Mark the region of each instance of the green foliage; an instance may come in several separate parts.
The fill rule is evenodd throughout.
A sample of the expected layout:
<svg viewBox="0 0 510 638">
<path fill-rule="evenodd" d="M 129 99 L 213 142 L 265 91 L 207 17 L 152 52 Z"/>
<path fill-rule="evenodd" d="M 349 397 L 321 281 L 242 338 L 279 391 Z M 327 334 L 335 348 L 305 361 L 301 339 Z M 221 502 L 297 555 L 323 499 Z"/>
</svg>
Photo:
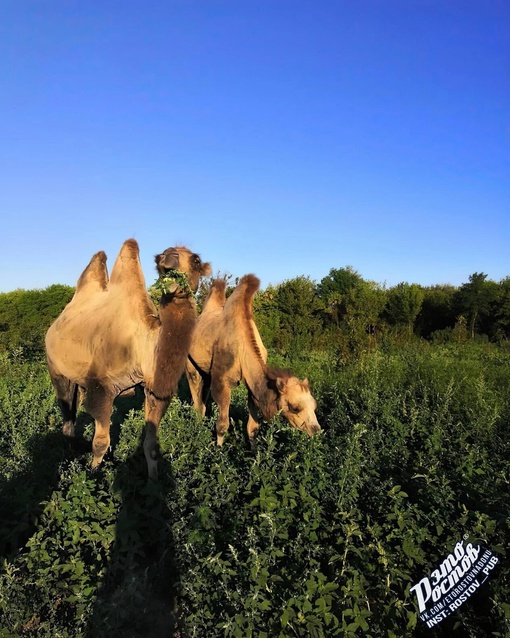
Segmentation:
<svg viewBox="0 0 510 638">
<path fill-rule="evenodd" d="M 9 353 L 12 360 L 34 360 L 41 359 L 44 354 L 44 337 L 49 326 L 71 299 L 74 293 L 74 288 L 62 285 L 53 285 L 43 290 L 18 290 L 7 293 L 0 293 L 0 352 Z"/>
<path fill-rule="evenodd" d="M 494 335 L 498 340 L 503 339 L 508 340 L 510 336 L 510 276 L 500 281 L 498 294 L 492 305 L 492 313 L 495 318 Z"/>
<path fill-rule="evenodd" d="M 325 299 L 332 294 L 338 294 L 341 298 L 346 296 L 352 289 L 360 286 L 364 280 L 350 265 L 344 268 L 333 268 L 329 271 L 328 275 L 321 280 L 317 287 L 317 291 L 320 297 Z"/>
<path fill-rule="evenodd" d="M 402 324 L 407 327 L 409 334 L 413 333 L 414 324 L 420 312 L 425 295 L 423 288 L 416 284 L 410 284 L 402 282 L 388 291 L 388 298 L 386 308 L 386 314 L 390 323 L 394 325 Z"/>
<path fill-rule="evenodd" d="M 483 273 L 473 273 L 469 278 L 469 283 L 463 284 L 458 293 L 458 302 L 461 312 L 467 316 L 469 324 L 470 335 L 474 339 L 476 326 L 485 319 L 498 295 L 498 285 L 491 281 L 487 281 L 487 275 Z"/>
<path fill-rule="evenodd" d="M 183 399 L 173 399 L 161 426 L 160 482 L 147 485 L 142 449 L 143 411 L 118 405 L 114 417 L 114 450 L 99 472 L 90 472 L 88 454 L 71 451 L 61 439 L 49 381 L 39 364 L 20 364 L 3 370 L 8 380 L 0 386 L 2 451 L 0 482 L 4 513 L 23 504 L 27 514 L 22 534 L 7 526 L 3 548 L 4 561 L 0 576 L 0 636 L 209 636 L 426 637 L 433 633 L 419 621 L 410 587 L 437 565 L 465 533 L 498 554 L 501 563 L 483 589 L 433 631 L 435 637 L 476 638 L 508 635 L 508 601 L 510 597 L 508 479 L 510 467 L 510 354 L 499 348 L 477 343 L 435 345 L 414 341 L 398 349 L 388 342 L 340 365 L 333 351 L 313 352 L 292 362 L 293 368 L 310 378 L 324 432 L 311 439 L 277 419 L 262 427 L 256 452 L 249 451 L 245 438 L 246 395 L 241 387 L 234 391 L 231 429 L 221 449 L 214 444 L 213 417 L 201 419 Z"/>
<path fill-rule="evenodd" d="M 323 304 L 324 314 L 338 327 L 345 315 L 350 301 L 352 306 L 353 292 L 359 290 L 365 282 L 359 274 L 351 267 L 347 266 L 346 268 L 335 269 L 331 269 L 327 277 L 323 278 L 316 288 L 317 293 Z"/>
<path fill-rule="evenodd" d="M 280 328 L 281 316 L 277 306 L 276 297 L 276 288 L 269 286 L 265 290 L 257 293 L 253 300 L 253 307 L 255 320 L 263 342 L 269 348 L 276 348 L 280 340 Z"/>
<path fill-rule="evenodd" d="M 436 332 L 453 328 L 456 318 L 456 297 L 457 289 L 450 285 L 437 285 L 423 288 L 424 296 L 420 312 L 417 319 L 417 332 L 422 336 L 428 338 Z"/>
<path fill-rule="evenodd" d="M 154 303 L 159 305 L 162 295 L 174 294 L 178 289 L 190 296 L 195 295 L 189 283 L 187 274 L 183 272 L 174 269 L 170 269 L 159 276 L 157 280 L 149 287 L 148 291 Z"/>
<path fill-rule="evenodd" d="M 290 356 L 294 356 L 301 351 L 310 349 L 314 344 L 321 329 L 321 323 L 318 315 L 321 307 L 321 303 L 316 294 L 314 284 L 309 278 L 302 276 L 284 282 L 276 288 L 274 300 L 279 316 L 279 329 L 273 346 L 280 351 L 286 353 Z"/>
</svg>

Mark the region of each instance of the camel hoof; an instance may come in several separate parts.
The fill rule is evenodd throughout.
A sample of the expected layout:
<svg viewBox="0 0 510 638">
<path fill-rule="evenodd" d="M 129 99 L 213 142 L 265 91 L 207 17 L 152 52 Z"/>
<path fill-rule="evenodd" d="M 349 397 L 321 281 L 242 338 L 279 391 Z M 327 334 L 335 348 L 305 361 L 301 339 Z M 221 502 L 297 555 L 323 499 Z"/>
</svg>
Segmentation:
<svg viewBox="0 0 510 638">
<path fill-rule="evenodd" d="M 97 471 L 100 467 L 102 462 L 102 458 L 98 460 L 95 458 L 93 458 L 91 463 L 91 467 L 93 471 Z"/>
</svg>

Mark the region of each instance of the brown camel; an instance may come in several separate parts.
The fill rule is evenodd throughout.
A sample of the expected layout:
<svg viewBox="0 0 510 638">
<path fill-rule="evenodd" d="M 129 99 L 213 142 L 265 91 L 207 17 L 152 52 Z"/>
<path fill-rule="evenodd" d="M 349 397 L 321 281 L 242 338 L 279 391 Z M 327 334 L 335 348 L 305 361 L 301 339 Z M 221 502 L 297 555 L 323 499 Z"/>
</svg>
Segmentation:
<svg viewBox="0 0 510 638">
<path fill-rule="evenodd" d="M 253 317 L 252 299 L 260 284 L 259 279 L 251 274 L 243 277 L 229 298 L 225 300 L 225 280 L 215 280 L 204 304 L 203 310 L 196 323 L 186 368 L 186 373 L 195 407 L 204 416 L 208 391 L 218 406 L 219 416 L 216 426 L 217 442 L 221 446 L 229 426 L 229 410 L 231 389 L 241 381 L 247 386 L 249 415 L 247 430 L 250 442 L 253 447 L 259 426 L 257 419 L 258 410 L 267 422 L 280 412 L 293 427 L 306 432 L 311 436 L 321 429 L 315 414 L 316 402 L 310 391 L 308 380 L 300 380 L 287 371 L 267 366 L 267 354 Z"/>
<path fill-rule="evenodd" d="M 201 275 L 210 275 L 211 267 L 186 247 L 169 248 L 155 257 L 156 268 L 160 276 L 156 283 L 162 294 L 158 311 L 147 292 L 139 258 L 139 246 L 133 238 L 123 244 L 108 279 L 105 254 L 102 250 L 94 255 L 78 281 L 74 297 L 46 333 L 47 364 L 64 420 L 63 430 L 66 435 L 73 436 L 79 398 L 82 394 L 84 408 L 95 420 L 92 467 L 98 467 L 110 443 L 110 421 L 114 398 L 139 384 L 144 385 L 146 430 L 144 448 L 150 478 L 157 479 L 158 427 L 184 370 L 196 317 L 196 309 L 193 293 L 197 289 Z"/>
</svg>

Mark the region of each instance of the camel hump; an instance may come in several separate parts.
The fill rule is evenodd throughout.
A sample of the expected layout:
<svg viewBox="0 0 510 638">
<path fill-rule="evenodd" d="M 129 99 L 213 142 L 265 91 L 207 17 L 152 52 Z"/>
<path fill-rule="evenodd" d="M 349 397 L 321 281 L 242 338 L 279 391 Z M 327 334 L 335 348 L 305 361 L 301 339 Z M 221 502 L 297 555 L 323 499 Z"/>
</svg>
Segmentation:
<svg viewBox="0 0 510 638">
<path fill-rule="evenodd" d="M 99 251 L 93 255 L 89 263 L 78 280 L 75 293 L 80 293 L 85 290 L 92 291 L 103 291 L 107 289 L 108 283 L 108 273 L 106 263 L 107 257 L 104 251 Z"/>
<path fill-rule="evenodd" d="M 253 297 L 260 287 L 260 280 L 254 274 L 247 274 L 241 278 L 237 287 L 243 300 L 246 314 L 250 319 L 252 316 L 252 303 Z"/>
<path fill-rule="evenodd" d="M 141 283 L 145 289 L 145 282 L 139 258 L 139 247 L 136 239 L 128 239 L 123 243 L 112 269 L 110 280 L 111 285 L 121 284 L 129 281 L 130 286 L 136 284 L 136 282 Z"/>
<path fill-rule="evenodd" d="M 203 306 L 202 313 L 208 312 L 221 309 L 224 307 L 226 300 L 226 279 L 215 279 L 212 284 Z"/>
<path fill-rule="evenodd" d="M 242 316 L 246 319 L 253 319 L 252 306 L 252 300 L 260 285 L 260 281 L 254 274 L 247 274 L 241 278 L 238 284 L 233 292 L 227 300 L 225 304 L 224 311 L 226 313 L 233 312 L 237 317 Z"/>
<path fill-rule="evenodd" d="M 254 295 L 259 289 L 260 285 L 260 280 L 255 275 L 251 274 L 247 274 L 240 279 L 239 285 L 244 289 L 245 293 L 245 297 L 251 299 Z"/>
</svg>

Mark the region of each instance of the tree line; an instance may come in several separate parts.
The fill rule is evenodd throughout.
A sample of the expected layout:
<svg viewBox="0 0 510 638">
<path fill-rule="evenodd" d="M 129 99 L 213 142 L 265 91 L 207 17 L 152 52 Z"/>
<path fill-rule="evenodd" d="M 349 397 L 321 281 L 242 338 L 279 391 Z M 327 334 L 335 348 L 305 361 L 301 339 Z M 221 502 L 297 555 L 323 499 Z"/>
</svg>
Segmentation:
<svg viewBox="0 0 510 638">
<path fill-rule="evenodd" d="M 257 295 L 254 302 L 257 322 L 266 346 L 282 354 L 294 355 L 312 349 L 337 349 L 339 356 L 347 357 L 385 342 L 420 338 L 435 342 L 489 341 L 499 343 L 508 341 L 510 334 L 510 276 L 499 282 L 492 281 L 483 273 L 473 273 L 467 282 L 458 287 L 447 284 L 424 286 L 403 282 L 388 288 L 374 282 L 365 280 L 351 267 L 332 269 L 318 284 L 305 276 L 288 280 L 276 286 L 270 286 Z"/>
<path fill-rule="evenodd" d="M 365 279 L 351 266 L 333 269 L 318 283 L 305 276 L 299 276 L 259 291 L 253 301 L 256 321 L 266 346 L 283 355 L 291 356 L 312 350 L 337 350 L 341 358 L 375 347 L 386 340 L 421 338 L 435 342 L 481 340 L 506 343 L 510 336 L 510 276 L 496 283 L 483 273 L 473 273 L 467 282 L 458 287 L 447 284 L 428 286 L 403 282 L 389 288 Z M 74 295 L 74 287 L 55 284 L 41 290 L 18 290 L 0 294 L 0 351 L 12 357 L 34 360 L 44 357 L 44 336 L 49 326 Z M 210 282 L 209 278 L 203 281 L 197 295 L 199 309 L 207 293 Z M 227 274 L 230 292 L 235 285 L 237 279 Z"/>
</svg>

